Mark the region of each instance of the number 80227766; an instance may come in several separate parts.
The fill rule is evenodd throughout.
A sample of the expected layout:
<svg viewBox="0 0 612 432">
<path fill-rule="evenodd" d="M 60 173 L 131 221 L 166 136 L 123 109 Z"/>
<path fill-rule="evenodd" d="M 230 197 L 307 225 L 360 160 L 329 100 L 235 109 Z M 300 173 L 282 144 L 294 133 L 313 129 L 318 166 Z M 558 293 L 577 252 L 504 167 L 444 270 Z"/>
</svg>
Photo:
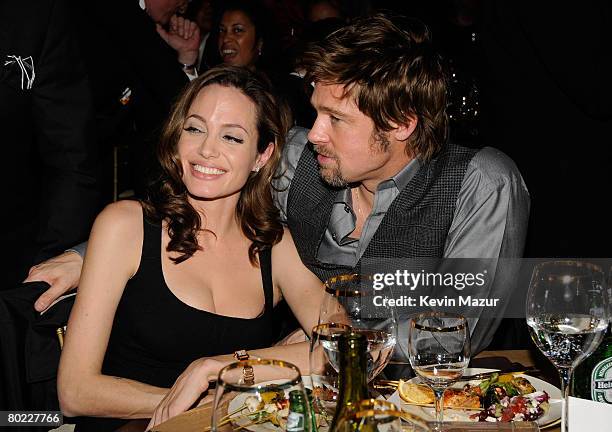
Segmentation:
<svg viewBox="0 0 612 432">
<path fill-rule="evenodd" d="M 61 412 L 57 411 L 0 411 L 0 426 L 59 426 L 63 424 L 63 417 Z"/>
</svg>

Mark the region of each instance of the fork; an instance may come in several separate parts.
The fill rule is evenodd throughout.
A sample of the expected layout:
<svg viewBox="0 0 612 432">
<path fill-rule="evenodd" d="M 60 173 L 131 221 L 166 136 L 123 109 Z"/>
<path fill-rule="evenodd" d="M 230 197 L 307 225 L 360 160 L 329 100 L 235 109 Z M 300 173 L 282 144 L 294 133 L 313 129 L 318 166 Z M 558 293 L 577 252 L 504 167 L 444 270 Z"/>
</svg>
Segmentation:
<svg viewBox="0 0 612 432">
<path fill-rule="evenodd" d="M 502 375 L 503 374 L 523 374 L 527 373 L 536 374 L 540 372 L 540 370 L 534 367 L 528 367 L 521 370 L 506 370 L 486 372 L 470 375 L 465 375 L 455 382 L 461 382 L 473 380 L 485 379 L 490 377 L 491 375 L 496 374 Z M 380 380 L 375 380 L 373 384 L 375 388 L 390 388 L 388 387 L 396 388 L 399 384 L 399 380 L 390 380 L 378 379 Z"/>
</svg>

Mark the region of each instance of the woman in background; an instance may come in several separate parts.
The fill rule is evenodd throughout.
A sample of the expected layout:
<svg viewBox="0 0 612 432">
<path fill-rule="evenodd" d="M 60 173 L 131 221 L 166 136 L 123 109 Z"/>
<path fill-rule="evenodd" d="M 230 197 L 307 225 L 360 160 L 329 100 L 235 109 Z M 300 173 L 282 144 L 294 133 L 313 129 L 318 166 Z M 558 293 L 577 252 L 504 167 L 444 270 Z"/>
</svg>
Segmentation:
<svg viewBox="0 0 612 432">
<path fill-rule="evenodd" d="M 270 77 L 274 76 L 276 68 L 280 67 L 279 51 L 273 36 L 274 27 L 268 18 L 269 13 L 260 1 L 230 0 L 221 4 L 218 13 L 218 20 L 215 27 L 217 31 L 217 46 L 219 58 L 219 62 L 228 65 L 245 67 L 265 73 Z"/>
</svg>

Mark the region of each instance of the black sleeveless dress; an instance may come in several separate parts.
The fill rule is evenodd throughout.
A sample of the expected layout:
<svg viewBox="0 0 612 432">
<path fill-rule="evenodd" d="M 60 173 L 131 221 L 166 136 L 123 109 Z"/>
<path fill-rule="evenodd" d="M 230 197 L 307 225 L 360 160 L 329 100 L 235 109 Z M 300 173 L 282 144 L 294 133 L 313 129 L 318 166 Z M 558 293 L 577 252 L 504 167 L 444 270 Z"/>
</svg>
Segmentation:
<svg viewBox="0 0 612 432">
<path fill-rule="evenodd" d="M 162 270 L 161 255 L 161 226 L 152 224 L 145 220 L 142 255 L 139 269 L 126 285 L 117 309 L 102 369 L 102 374 L 128 378 L 159 387 L 169 388 L 190 363 L 198 358 L 231 353 L 239 349 L 253 349 L 267 347 L 274 343 L 276 334 L 272 320 L 273 304 L 273 290 L 271 270 L 271 253 L 269 249 L 260 253 L 259 257 L 265 301 L 264 311 L 259 317 L 252 319 L 228 317 L 194 308 L 182 302 L 170 290 L 166 284 Z M 111 431 L 123 425 L 128 420 L 85 417 L 75 418 L 76 431 Z M 231 283 L 231 273 L 228 273 L 228 284 Z"/>
</svg>

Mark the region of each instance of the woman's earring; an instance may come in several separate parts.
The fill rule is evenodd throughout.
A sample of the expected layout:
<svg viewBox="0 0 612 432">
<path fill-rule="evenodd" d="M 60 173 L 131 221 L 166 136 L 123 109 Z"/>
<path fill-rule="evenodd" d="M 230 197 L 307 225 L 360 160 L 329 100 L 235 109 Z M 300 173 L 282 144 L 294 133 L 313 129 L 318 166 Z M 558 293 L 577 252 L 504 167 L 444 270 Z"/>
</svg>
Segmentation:
<svg viewBox="0 0 612 432">
<path fill-rule="evenodd" d="M 255 166 L 253 171 L 256 173 L 258 173 L 260 169 L 260 167 L 261 166 L 257 165 Z"/>
</svg>

